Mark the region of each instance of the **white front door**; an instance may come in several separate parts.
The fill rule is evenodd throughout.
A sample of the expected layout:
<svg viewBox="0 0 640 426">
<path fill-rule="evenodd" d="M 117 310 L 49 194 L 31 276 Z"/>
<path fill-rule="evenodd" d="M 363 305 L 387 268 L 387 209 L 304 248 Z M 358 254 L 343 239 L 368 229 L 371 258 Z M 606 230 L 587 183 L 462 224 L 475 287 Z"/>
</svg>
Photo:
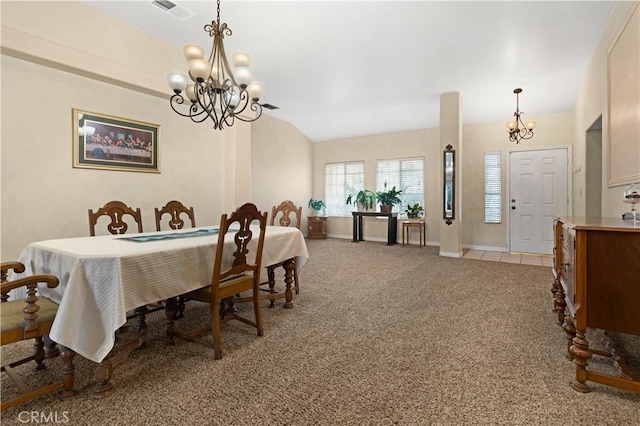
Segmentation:
<svg viewBox="0 0 640 426">
<path fill-rule="evenodd" d="M 510 153 L 510 166 L 508 203 L 509 215 L 509 229 L 510 251 L 528 253 L 552 254 L 554 236 L 553 231 L 553 221 L 556 216 L 566 216 L 568 211 L 568 148 L 563 148 L 523 151 L 515 151 Z"/>
</svg>

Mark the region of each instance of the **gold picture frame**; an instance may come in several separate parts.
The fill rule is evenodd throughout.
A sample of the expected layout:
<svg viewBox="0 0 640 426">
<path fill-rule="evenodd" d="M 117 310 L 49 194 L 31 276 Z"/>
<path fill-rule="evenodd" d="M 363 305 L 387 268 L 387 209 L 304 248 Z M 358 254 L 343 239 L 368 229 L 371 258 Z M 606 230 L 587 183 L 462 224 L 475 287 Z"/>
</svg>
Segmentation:
<svg viewBox="0 0 640 426">
<path fill-rule="evenodd" d="M 160 125 L 72 108 L 73 122 L 73 167 L 121 171 L 160 173 L 159 164 L 159 135 Z"/>
</svg>

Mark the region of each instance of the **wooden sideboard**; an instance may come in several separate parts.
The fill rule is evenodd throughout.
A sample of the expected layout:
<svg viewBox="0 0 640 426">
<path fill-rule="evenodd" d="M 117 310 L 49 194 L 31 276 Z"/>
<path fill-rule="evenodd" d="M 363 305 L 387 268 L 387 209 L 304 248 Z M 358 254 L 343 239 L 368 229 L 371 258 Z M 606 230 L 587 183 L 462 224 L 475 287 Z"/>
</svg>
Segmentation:
<svg viewBox="0 0 640 426">
<path fill-rule="evenodd" d="M 327 239 L 327 216 L 308 216 L 308 229 L 307 238 L 312 239 Z"/>
<path fill-rule="evenodd" d="M 640 336 L 640 224 L 615 218 L 589 218 L 567 217 L 556 219 L 554 223 L 555 246 L 554 251 L 554 283 L 552 289 L 554 296 L 554 308 L 567 336 L 568 357 L 576 364 L 576 378 L 572 385 L 575 390 L 582 392 L 590 392 L 586 380 L 640 393 L 640 378 L 633 374 L 615 353 L 591 348 L 585 335 L 588 328 Z M 588 360 L 594 355 L 612 357 L 621 370 L 618 377 L 588 370 Z"/>
</svg>

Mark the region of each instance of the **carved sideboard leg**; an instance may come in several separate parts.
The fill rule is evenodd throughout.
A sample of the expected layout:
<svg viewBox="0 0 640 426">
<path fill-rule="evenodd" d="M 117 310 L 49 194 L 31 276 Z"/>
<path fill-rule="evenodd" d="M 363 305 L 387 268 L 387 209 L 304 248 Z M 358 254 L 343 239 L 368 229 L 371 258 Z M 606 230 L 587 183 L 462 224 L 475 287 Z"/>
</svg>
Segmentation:
<svg viewBox="0 0 640 426">
<path fill-rule="evenodd" d="M 555 284 L 557 285 L 555 293 L 554 304 L 554 309 L 557 314 L 558 322 L 561 326 L 564 323 L 566 307 L 567 307 L 565 299 L 565 295 L 561 285 L 556 278 L 557 283 Z"/>
<path fill-rule="evenodd" d="M 571 353 L 571 347 L 573 343 L 573 339 L 574 339 L 576 335 L 576 331 L 573 317 L 570 315 L 565 315 L 562 327 L 566 334 L 567 344 L 567 350 L 566 357 L 571 360 L 575 359 Z"/>
<path fill-rule="evenodd" d="M 570 352 L 574 357 L 573 361 L 576 365 L 576 379 L 571 385 L 574 390 L 582 393 L 586 393 L 591 391 L 588 385 L 585 383 L 587 379 L 587 372 L 586 368 L 588 364 L 588 359 L 592 356 L 592 352 L 590 351 L 588 342 L 585 336 L 585 330 L 576 329 L 576 336 L 573 340 L 573 344 L 570 348 Z"/>
</svg>

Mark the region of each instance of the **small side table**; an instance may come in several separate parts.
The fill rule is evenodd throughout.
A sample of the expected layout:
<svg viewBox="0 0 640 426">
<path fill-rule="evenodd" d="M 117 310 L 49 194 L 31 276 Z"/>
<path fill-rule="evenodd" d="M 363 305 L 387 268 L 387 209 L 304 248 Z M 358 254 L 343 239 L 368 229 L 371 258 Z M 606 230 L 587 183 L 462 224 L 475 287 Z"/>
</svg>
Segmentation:
<svg viewBox="0 0 640 426">
<path fill-rule="evenodd" d="M 418 228 L 419 234 L 420 246 L 426 246 L 426 225 L 424 220 L 420 219 L 410 219 L 402 223 L 402 245 L 405 246 L 405 231 L 406 235 L 407 246 L 409 244 L 410 228 L 414 227 Z"/>
<path fill-rule="evenodd" d="M 308 229 L 307 238 L 312 239 L 327 239 L 327 216 L 308 216 Z"/>
</svg>

